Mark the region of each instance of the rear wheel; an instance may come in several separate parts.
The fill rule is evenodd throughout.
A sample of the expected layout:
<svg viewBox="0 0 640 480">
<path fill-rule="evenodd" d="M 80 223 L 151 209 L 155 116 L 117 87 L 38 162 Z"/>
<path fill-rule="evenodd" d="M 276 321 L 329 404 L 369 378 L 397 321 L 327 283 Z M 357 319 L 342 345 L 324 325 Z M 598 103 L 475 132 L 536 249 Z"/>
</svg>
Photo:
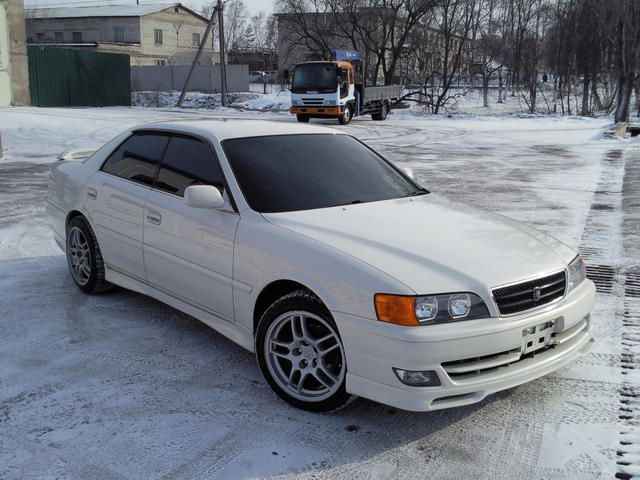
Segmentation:
<svg viewBox="0 0 640 480">
<path fill-rule="evenodd" d="M 335 410 L 347 404 L 350 398 L 345 386 L 346 364 L 343 344 L 331 315 L 317 297 L 305 290 L 298 290 L 283 297 L 272 304 L 263 315 L 258 325 L 256 340 L 256 351 L 259 365 L 263 375 L 273 390 L 283 399 L 292 405 L 302 409 L 313 411 L 328 411 Z"/>
<path fill-rule="evenodd" d="M 105 279 L 105 273 L 103 259 L 94 233 L 90 226 L 85 218 L 81 216 L 77 216 L 70 221 L 67 229 L 66 248 L 66 255 L 70 271 L 73 279 L 77 286 L 85 293 L 96 293 L 107 290 L 112 286 Z"/>
<path fill-rule="evenodd" d="M 298 114 L 295 116 L 297 117 L 297 121 L 303 123 L 308 123 L 310 119 L 310 118 L 308 115 Z"/>
<path fill-rule="evenodd" d="M 372 120 L 379 121 L 385 120 L 388 114 L 388 106 L 386 102 L 382 102 L 380 109 L 377 113 L 372 114 Z"/>
<path fill-rule="evenodd" d="M 351 120 L 353 115 L 353 111 L 351 106 L 350 104 L 346 104 L 341 115 L 338 118 L 339 124 L 341 125 L 345 125 L 349 124 Z"/>
</svg>

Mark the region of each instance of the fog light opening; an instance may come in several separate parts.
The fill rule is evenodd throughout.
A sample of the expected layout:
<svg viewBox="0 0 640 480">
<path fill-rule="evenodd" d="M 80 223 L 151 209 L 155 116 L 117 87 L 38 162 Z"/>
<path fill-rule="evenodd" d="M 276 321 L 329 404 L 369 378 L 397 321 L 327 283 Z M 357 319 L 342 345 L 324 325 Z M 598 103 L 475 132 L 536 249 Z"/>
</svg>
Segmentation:
<svg viewBox="0 0 640 480">
<path fill-rule="evenodd" d="M 436 372 L 432 370 L 424 371 L 413 371 L 396 368 L 394 366 L 393 371 L 401 382 L 406 385 L 422 387 L 427 386 L 440 386 L 441 384 L 440 380 Z"/>
</svg>

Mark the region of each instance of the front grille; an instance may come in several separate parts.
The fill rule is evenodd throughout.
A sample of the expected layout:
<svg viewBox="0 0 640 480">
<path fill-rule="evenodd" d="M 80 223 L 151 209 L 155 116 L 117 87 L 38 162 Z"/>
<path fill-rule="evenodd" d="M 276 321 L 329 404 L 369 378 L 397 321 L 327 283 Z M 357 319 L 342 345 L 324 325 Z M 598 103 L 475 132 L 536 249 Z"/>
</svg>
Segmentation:
<svg viewBox="0 0 640 480">
<path fill-rule="evenodd" d="M 506 315 L 518 313 L 538 307 L 552 302 L 557 299 L 563 297 L 566 287 L 566 273 L 562 271 L 551 275 L 537 279 L 505 287 L 494 289 L 492 293 L 501 315 Z M 539 290 L 539 299 L 534 294 L 534 290 Z"/>
<path fill-rule="evenodd" d="M 317 106 L 323 105 L 325 99 L 321 98 L 312 98 L 306 97 L 308 98 L 302 98 L 302 101 L 304 105 Z"/>
</svg>

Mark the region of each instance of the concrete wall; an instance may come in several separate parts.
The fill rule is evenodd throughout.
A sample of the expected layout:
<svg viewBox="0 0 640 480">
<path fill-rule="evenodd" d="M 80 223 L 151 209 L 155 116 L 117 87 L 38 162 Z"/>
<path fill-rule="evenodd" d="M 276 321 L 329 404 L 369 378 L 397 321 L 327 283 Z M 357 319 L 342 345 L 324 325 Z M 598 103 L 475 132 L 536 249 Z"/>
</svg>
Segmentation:
<svg viewBox="0 0 640 480">
<path fill-rule="evenodd" d="M 195 55 L 198 45 L 193 45 L 193 34 L 199 34 L 202 39 L 208 22 L 180 8 L 171 7 L 162 11 L 141 17 L 141 52 L 144 57 L 165 60 L 167 64 L 181 64 L 184 58 L 192 58 L 190 54 Z M 203 64 L 209 63 L 213 52 L 212 45 L 212 36 L 210 36 L 201 57 Z M 154 32 L 157 28 L 163 31 L 163 42 L 160 46 L 154 42 Z M 141 65 L 153 65 L 153 63 L 137 63 Z"/>
<path fill-rule="evenodd" d="M 1 0 L 0 5 L 0 106 L 15 105 L 29 105 L 29 98 L 28 64 L 27 60 L 23 0 Z"/>
<path fill-rule="evenodd" d="M 172 66 L 132 66 L 131 71 L 131 91 L 161 91 L 182 90 L 190 65 L 174 65 Z M 197 65 L 190 82 L 189 91 L 197 91 L 211 93 L 219 93 L 221 88 L 220 77 L 220 65 L 207 66 Z M 227 65 L 227 86 L 229 92 L 244 92 L 249 91 L 248 65 Z"/>
</svg>

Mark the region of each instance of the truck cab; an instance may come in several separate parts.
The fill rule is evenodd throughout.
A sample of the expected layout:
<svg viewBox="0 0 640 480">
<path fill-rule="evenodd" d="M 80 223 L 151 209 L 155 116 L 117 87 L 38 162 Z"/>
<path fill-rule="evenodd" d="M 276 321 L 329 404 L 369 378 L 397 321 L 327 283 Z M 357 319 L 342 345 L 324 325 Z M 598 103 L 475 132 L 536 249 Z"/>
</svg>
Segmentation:
<svg viewBox="0 0 640 480">
<path fill-rule="evenodd" d="M 307 122 L 312 118 L 337 118 L 341 125 L 348 124 L 354 116 L 371 114 L 373 120 L 384 120 L 389 110 L 397 105 L 402 95 L 402 87 L 397 85 L 385 86 L 365 86 L 358 52 L 346 50 L 333 50 L 331 60 L 302 62 L 296 65 L 293 72 L 291 88 L 291 104 L 290 113 L 295 114 L 299 122 Z"/>
<path fill-rule="evenodd" d="M 297 64 L 294 69 L 291 87 L 291 113 L 296 115 L 299 122 L 308 122 L 310 118 L 337 118 L 341 124 L 348 124 L 353 116 L 356 108 L 356 98 L 355 77 L 353 65 L 346 61 L 314 61 Z"/>
</svg>

